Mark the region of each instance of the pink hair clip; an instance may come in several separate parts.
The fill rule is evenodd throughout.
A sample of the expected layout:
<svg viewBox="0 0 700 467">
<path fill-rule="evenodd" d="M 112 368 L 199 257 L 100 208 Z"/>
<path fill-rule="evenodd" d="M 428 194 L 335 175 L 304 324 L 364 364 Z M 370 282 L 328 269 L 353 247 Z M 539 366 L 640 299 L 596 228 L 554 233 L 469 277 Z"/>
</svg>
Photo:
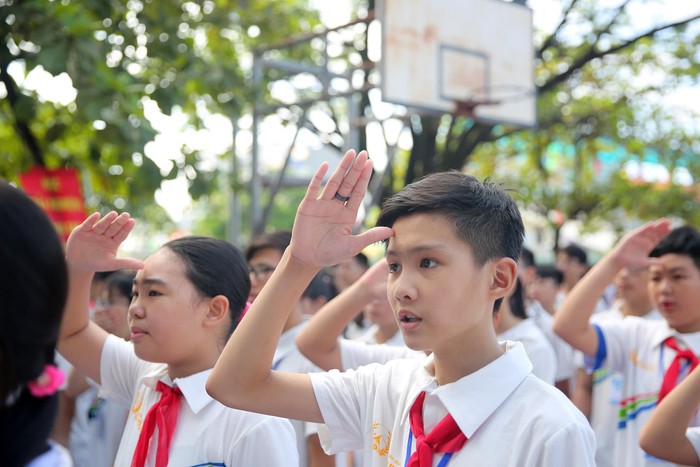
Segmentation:
<svg viewBox="0 0 700 467">
<path fill-rule="evenodd" d="M 30 381 L 27 385 L 30 392 L 34 397 L 44 397 L 54 395 L 65 381 L 65 375 L 63 371 L 54 365 L 46 364 L 43 372 L 35 381 Z"/>
</svg>

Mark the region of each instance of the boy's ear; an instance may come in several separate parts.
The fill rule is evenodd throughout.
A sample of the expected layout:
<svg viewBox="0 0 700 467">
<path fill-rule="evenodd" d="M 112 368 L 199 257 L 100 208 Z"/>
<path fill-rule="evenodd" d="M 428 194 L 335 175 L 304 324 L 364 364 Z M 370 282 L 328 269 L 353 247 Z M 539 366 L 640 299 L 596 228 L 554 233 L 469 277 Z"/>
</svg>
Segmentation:
<svg viewBox="0 0 700 467">
<path fill-rule="evenodd" d="M 218 325 L 223 320 L 228 320 L 229 302 L 225 296 L 221 295 L 217 295 L 209 300 L 209 304 L 205 320 L 206 323 L 214 326 Z"/>
<path fill-rule="evenodd" d="M 510 258 L 504 257 L 495 261 L 493 265 L 493 273 L 489 291 L 494 300 L 501 297 L 506 297 L 512 292 L 515 287 L 517 279 L 517 265 L 515 261 Z"/>
</svg>

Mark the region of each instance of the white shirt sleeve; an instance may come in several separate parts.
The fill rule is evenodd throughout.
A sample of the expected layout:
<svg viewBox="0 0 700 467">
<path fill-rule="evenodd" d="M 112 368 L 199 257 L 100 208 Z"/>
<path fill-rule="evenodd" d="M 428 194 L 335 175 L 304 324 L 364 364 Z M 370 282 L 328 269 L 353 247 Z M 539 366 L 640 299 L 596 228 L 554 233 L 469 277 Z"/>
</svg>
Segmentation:
<svg viewBox="0 0 700 467">
<path fill-rule="evenodd" d="M 101 384 L 100 395 L 106 399 L 120 402 L 129 407 L 135 395 L 136 387 L 140 377 L 148 371 L 154 364 L 140 359 L 135 355 L 132 344 L 114 335 L 109 335 L 102 349 L 100 368 L 100 374 Z"/>
<path fill-rule="evenodd" d="M 532 463 L 532 467 L 548 465 L 547 466 L 586 467 L 595 466 L 595 438 L 592 433 L 581 429 L 579 424 L 570 423 L 555 433 L 548 437 L 541 452 L 541 458 Z"/>
<path fill-rule="evenodd" d="M 321 445 L 326 453 L 330 455 L 343 451 L 357 450 L 363 448 L 365 419 L 370 416 L 376 394 L 376 382 L 374 369 L 379 370 L 380 365 L 368 365 L 359 369 L 342 372 L 335 370 L 325 373 L 313 373 L 309 375 L 319 407 L 326 424 L 317 426 Z"/>
<path fill-rule="evenodd" d="M 694 449 L 699 461 L 700 459 L 700 427 L 691 427 L 686 430 L 686 437 Z"/>
</svg>

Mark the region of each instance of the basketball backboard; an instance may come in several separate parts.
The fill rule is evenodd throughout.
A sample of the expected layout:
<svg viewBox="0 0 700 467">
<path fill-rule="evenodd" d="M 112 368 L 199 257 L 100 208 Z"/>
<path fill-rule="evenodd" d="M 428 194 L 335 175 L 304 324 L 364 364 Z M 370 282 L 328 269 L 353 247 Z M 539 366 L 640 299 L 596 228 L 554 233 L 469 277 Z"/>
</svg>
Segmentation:
<svg viewBox="0 0 700 467">
<path fill-rule="evenodd" d="M 446 113 L 456 113 L 458 104 L 461 110 L 468 108 L 476 119 L 487 122 L 511 124 L 526 127 L 534 126 L 536 121 L 534 70 L 534 49 L 532 41 L 532 11 L 526 6 L 499 0 L 379 0 L 378 7 L 382 30 L 382 99 L 386 102 L 403 105 L 419 111 Z"/>
</svg>

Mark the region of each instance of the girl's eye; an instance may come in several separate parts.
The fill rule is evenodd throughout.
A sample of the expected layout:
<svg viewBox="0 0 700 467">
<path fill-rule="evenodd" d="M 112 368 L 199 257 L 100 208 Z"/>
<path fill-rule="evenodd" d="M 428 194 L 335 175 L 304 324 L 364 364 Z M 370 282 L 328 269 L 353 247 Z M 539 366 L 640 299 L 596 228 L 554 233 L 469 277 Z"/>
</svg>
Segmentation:
<svg viewBox="0 0 700 467">
<path fill-rule="evenodd" d="M 163 295 L 159 292 L 154 290 L 150 290 L 148 295 L 151 296 L 158 296 Z"/>
<path fill-rule="evenodd" d="M 399 268 L 399 265 L 396 263 L 389 263 L 389 271 L 390 273 L 397 272 Z"/>
<path fill-rule="evenodd" d="M 427 259 L 421 259 L 420 266 L 422 268 L 431 268 L 436 266 L 438 264 L 433 260 L 425 258 Z"/>
<path fill-rule="evenodd" d="M 137 291 L 136 291 L 132 291 L 131 298 L 132 300 L 140 295 L 139 294 Z"/>
</svg>

